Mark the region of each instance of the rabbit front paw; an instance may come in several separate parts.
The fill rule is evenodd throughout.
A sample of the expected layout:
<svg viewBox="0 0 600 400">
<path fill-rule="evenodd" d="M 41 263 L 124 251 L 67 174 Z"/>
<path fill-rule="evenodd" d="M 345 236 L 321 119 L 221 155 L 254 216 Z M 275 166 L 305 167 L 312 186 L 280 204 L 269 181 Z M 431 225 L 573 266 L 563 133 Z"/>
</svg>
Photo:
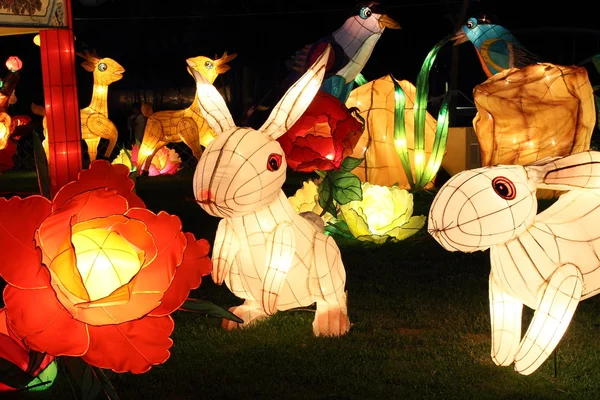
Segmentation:
<svg viewBox="0 0 600 400">
<path fill-rule="evenodd" d="M 263 309 L 260 302 L 252 301 L 246 301 L 242 305 L 229 308 L 230 313 L 231 312 L 244 321 L 243 323 L 238 323 L 224 318 L 222 322 L 222 327 L 228 330 L 247 327 L 249 325 L 265 318 L 268 316 Z"/>
<path fill-rule="evenodd" d="M 325 302 L 317 302 L 317 308 L 315 318 L 313 322 L 313 332 L 315 336 L 341 336 L 347 333 L 350 328 L 350 321 L 348 316 L 346 307 L 341 306 L 337 304 L 329 304 Z"/>
</svg>

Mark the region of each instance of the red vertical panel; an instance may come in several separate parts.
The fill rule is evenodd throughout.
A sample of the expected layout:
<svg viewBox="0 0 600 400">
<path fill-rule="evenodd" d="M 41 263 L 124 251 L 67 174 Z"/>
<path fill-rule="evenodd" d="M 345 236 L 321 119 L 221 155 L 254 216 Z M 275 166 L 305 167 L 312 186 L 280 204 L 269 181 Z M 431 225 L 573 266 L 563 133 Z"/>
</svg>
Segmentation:
<svg viewBox="0 0 600 400">
<path fill-rule="evenodd" d="M 74 37 L 72 27 L 71 7 L 70 0 L 63 2 L 65 9 L 65 17 L 69 27 L 61 29 L 53 29 L 40 31 L 40 44 L 47 125 L 47 132 L 49 152 L 49 169 L 51 181 L 51 191 L 53 196 L 65 184 L 76 179 L 82 167 L 81 135 L 80 114 L 77 93 L 75 65 Z"/>
</svg>

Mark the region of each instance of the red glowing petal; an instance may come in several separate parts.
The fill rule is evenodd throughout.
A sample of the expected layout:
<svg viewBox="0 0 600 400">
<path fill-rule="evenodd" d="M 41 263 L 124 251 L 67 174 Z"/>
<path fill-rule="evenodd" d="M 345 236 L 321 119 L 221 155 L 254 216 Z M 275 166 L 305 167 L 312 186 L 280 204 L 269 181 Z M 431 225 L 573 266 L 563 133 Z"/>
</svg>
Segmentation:
<svg viewBox="0 0 600 400">
<path fill-rule="evenodd" d="M 7 360 L 18 366 L 23 370 L 26 370 L 29 360 L 29 353 L 27 349 L 20 340 L 11 334 L 8 328 L 6 318 L 6 309 L 0 309 L 0 358 Z"/>
<path fill-rule="evenodd" d="M 185 251 L 182 263 L 177 269 L 174 279 L 162 298 L 160 306 L 149 314 L 153 316 L 162 316 L 170 314 L 176 310 L 181 306 L 188 296 L 190 291 L 199 287 L 203 276 L 210 274 L 212 269 L 212 263 L 208 255 L 210 247 L 208 243 L 205 239 L 195 240 L 194 235 L 190 233 L 186 233 L 188 244 Z"/>
<path fill-rule="evenodd" d="M 8 285 L 4 291 L 4 298 L 8 312 L 9 327 L 16 335 L 24 340 L 27 346 L 36 351 L 48 353 L 55 356 L 63 355 L 74 356 L 81 356 L 87 351 L 89 340 L 86 325 L 74 319 L 58 302 L 53 289 L 44 289 L 24 290 Z"/>
<path fill-rule="evenodd" d="M 15 155 L 17 149 L 16 145 L 14 141 L 9 139 L 6 144 L 4 148 L 0 149 L 0 171 L 4 171 L 12 169 L 14 166 L 13 156 Z"/>
<path fill-rule="evenodd" d="M 166 291 L 174 277 L 177 266 L 181 263 L 183 257 L 183 253 L 187 244 L 187 240 L 183 232 L 181 232 L 181 222 L 178 217 L 162 211 L 156 214 L 146 209 L 132 209 L 127 211 L 125 215 L 130 218 L 143 221 L 148 226 L 148 230 L 154 237 L 158 253 L 155 259 L 148 265 L 141 270 L 133 280 L 134 284 L 133 289 L 134 292 L 146 292 L 150 291 L 163 293 Z"/>
<path fill-rule="evenodd" d="M 149 317 L 117 325 L 110 325 L 95 327 L 89 325 L 90 343 L 89 349 L 82 359 L 92 365 L 113 370 L 120 373 L 129 372 L 138 374 L 146 372 L 153 366 L 165 362 L 170 356 L 169 350 L 173 343 L 169 336 L 174 328 L 173 320 L 168 316 L 166 317 Z"/>
<path fill-rule="evenodd" d="M 48 265 L 56 257 L 61 247 L 71 234 L 71 223 L 76 223 L 117 214 L 123 214 L 127 209 L 127 203 L 126 199 L 118 195 L 112 190 L 99 189 L 82 193 L 76 196 L 63 204 L 61 208 L 56 210 L 42 223 L 36 236 L 37 243 L 43 252 L 43 264 Z"/>
<path fill-rule="evenodd" d="M 69 183 L 61 188 L 54 199 L 54 211 L 73 197 L 81 193 L 100 188 L 104 188 L 116 190 L 119 195 L 127 199 L 129 207 L 145 207 L 143 201 L 131 191 L 134 186 L 134 182 L 129 177 L 130 170 L 125 165 L 119 164 L 111 164 L 104 160 L 96 160 L 90 164 L 89 169 L 83 170 L 79 173 L 78 180 Z"/>
<path fill-rule="evenodd" d="M 46 217 L 50 214 L 51 204 L 47 199 L 41 196 L 31 196 L 24 199 L 13 197 L 8 200 L 0 197 L 0 252 L 2 259 L 0 263 L 0 274 L 6 281 L 15 286 L 25 288 L 47 287 L 50 282 L 49 272 L 41 263 L 41 255 L 40 250 L 36 248 L 35 237 L 35 232 Z"/>
</svg>

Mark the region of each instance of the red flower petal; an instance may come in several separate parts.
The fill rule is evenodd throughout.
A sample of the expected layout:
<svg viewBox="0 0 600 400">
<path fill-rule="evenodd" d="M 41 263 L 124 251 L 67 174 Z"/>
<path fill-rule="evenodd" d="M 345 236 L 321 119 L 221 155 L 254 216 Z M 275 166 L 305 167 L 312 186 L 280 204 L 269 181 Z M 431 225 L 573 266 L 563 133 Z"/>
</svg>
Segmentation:
<svg viewBox="0 0 600 400">
<path fill-rule="evenodd" d="M 75 320 L 58 302 L 53 289 L 44 289 L 24 290 L 8 285 L 4 291 L 4 299 L 6 304 L 9 327 L 17 336 L 23 339 L 27 346 L 36 351 L 49 353 L 55 356 L 65 355 L 72 356 L 81 356 L 87 351 L 89 340 L 88 332 L 85 324 Z"/>
<path fill-rule="evenodd" d="M 71 222 L 76 223 L 96 218 L 105 217 L 116 214 L 123 214 L 127 209 L 127 201 L 113 190 L 98 189 L 79 194 L 63 204 L 60 208 L 55 210 L 41 225 L 36 238 L 38 246 L 43 250 L 43 264 L 48 265 L 56 257 L 61 247 L 64 243 L 71 235 Z M 75 217 L 73 221 L 70 220 Z"/>
<path fill-rule="evenodd" d="M 92 365 L 120 372 L 144 373 L 150 369 L 152 365 L 157 365 L 166 361 L 170 355 L 169 350 L 173 343 L 169 336 L 172 332 L 174 327 L 173 319 L 166 317 L 149 317 L 117 325 L 110 325 L 98 327 L 89 326 L 90 348 L 82 358 L 87 362 Z"/>
<path fill-rule="evenodd" d="M 195 240 L 194 235 L 190 233 L 185 233 L 188 243 L 184 253 L 183 260 L 180 266 L 178 267 L 174 278 L 161 301 L 161 305 L 149 314 L 152 316 L 162 316 L 170 314 L 176 310 L 181 306 L 188 296 L 190 291 L 199 287 L 203 276 L 210 274 L 212 269 L 212 263 L 208 255 L 210 246 L 205 239 Z"/>
<path fill-rule="evenodd" d="M 181 222 L 178 217 L 162 211 L 156 214 L 146 209 L 136 209 L 127 210 L 125 215 L 130 218 L 140 220 L 147 224 L 148 230 L 154 237 L 158 253 L 154 260 L 140 271 L 133 280 L 134 284 L 133 289 L 134 292 L 146 292 L 150 291 L 163 293 L 166 291 L 174 277 L 177 266 L 182 262 L 184 250 L 187 244 L 187 240 L 183 232 L 181 232 Z"/>
<path fill-rule="evenodd" d="M 143 201 L 131 191 L 134 186 L 134 182 L 129 177 L 130 170 L 124 165 L 120 164 L 111 164 L 104 160 L 96 160 L 90 164 L 89 168 L 80 172 L 77 180 L 69 183 L 61 188 L 54 198 L 54 210 L 60 207 L 66 202 L 76 195 L 95 189 L 104 188 L 116 190 L 119 195 L 127 199 L 129 208 L 134 207 L 145 207 Z"/>
<path fill-rule="evenodd" d="M 26 370 L 29 362 L 29 351 L 18 338 L 14 337 L 9 330 L 6 319 L 6 309 L 0 309 L 0 358 L 7 360 L 18 366 L 23 370 Z"/>
<path fill-rule="evenodd" d="M 47 287 L 50 282 L 49 272 L 41 263 L 42 258 L 40 250 L 36 248 L 35 237 L 35 232 L 46 217 L 50 214 L 51 204 L 47 199 L 41 196 L 31 196 L 24 199 L 13 197 L 8 200 L 0 197 L 0 253 L 2 257 L 0 264 L 0 274 L 6 281 L 15 286 L 25 288 Z"/>
<path fill-rule="evenodd" d="M 9 139 L 6 144 L 6 146 L 2 149 L 0 149 L 0 172 L 12 169 L 14 165 L 13 157 L 16 152 L 17 148 L 15 142 Z"/>
<path fill-rule="evenodd" d="M 305 172 L 311 172 L 317 169 L 329 170 L 334 169 L 339 169 L 344 157 L 352 153 L 349 149 L 353 150 L 357 143 L 363 130 L 360 122 L 354 118 L 348 109 L 339 99 L 325 92 L 319 91 L 301 118 L 283 135 L 278 140 L 284 150 L 288 164 L 294 170 Z"/>
</svg>

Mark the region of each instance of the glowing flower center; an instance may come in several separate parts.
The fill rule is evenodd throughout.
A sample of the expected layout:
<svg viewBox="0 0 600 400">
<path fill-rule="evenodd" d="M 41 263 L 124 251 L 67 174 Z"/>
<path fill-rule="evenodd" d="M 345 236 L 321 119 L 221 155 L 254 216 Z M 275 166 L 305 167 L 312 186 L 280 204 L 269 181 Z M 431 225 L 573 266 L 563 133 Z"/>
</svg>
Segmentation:
<svg viewBox="0 0 600 400">
<path fill-rule="evenodd" d="M 77 269 L 81 276 L 82 281 L 89 296 L 91 302 L 108 296 L 118 288 L 128 283 L 140 270 L 142 265 L 139 254 L 133 246 L 118 233 L 103 229 L 87 229 L 80 232 L 73 234 L 71 238 L 75 251 L 77 263 Z"/>
<path fill-rule="evenodd" d="M 363 193 L 364 197 L 363 202 L 363 212 L 367 219 L 368 225 L 372 233 L 385 233 L 387 227 L 395 218 L 395 206 L 389 190 L 387 187 L 370 186 L 368 190 Z"/>
</svg>

